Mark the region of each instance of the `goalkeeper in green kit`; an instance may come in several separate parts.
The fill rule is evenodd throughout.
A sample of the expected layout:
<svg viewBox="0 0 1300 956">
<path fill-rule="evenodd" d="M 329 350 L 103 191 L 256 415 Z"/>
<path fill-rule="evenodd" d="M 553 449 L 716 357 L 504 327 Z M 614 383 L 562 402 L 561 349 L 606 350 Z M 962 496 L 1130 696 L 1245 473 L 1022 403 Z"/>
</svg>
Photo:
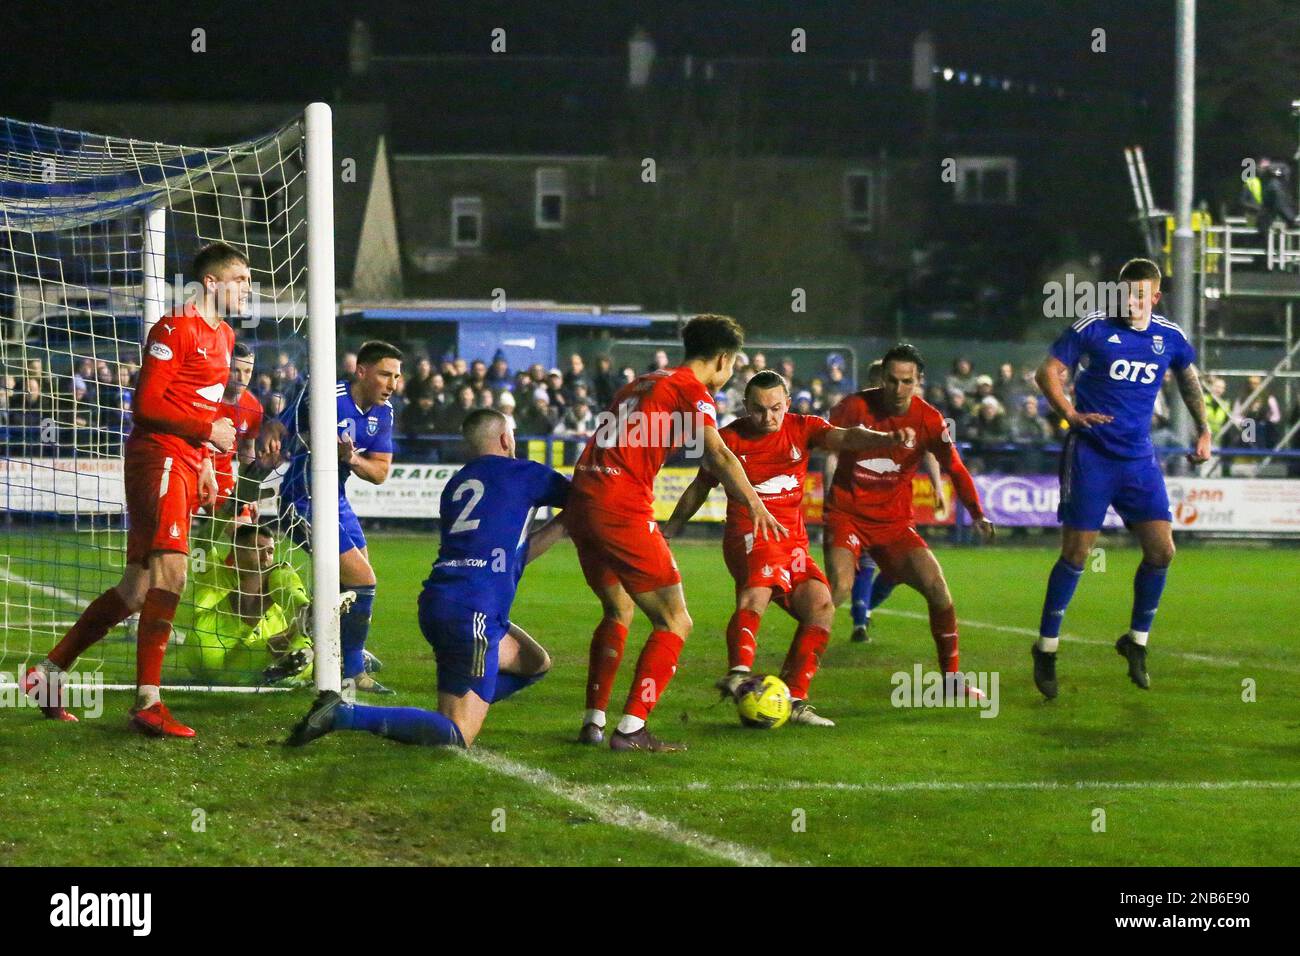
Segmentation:
<svg viewBox="0 0 1300 956">
<path fill-rule="evenodd" d="M 230 557 L 224 562 L 213 560 L 209 567 L 194 578 L 194 614 L 190 635 L 180 647 L 179 660 L 194 679 L 246 684 L 287 682 L 297 686 L 312 682 L 312 651 L 310 635 L 306 632 L 310 600 L 301 576 L 288 562 L 275 562 L 275 538 L 269 529 L 249 523 L 236 525 Z"/>
</svg>

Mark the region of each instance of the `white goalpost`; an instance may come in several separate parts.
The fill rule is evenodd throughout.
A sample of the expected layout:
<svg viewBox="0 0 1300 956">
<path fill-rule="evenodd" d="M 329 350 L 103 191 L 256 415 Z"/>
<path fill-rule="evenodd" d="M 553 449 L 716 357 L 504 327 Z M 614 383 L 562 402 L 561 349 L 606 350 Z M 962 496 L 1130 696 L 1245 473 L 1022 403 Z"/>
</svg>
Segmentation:
<svg viewBox="0 0 1300 956">
<path fill-rule="evenodd" d="M 257 139 L 222 147 L 170 145 L 0 119 L 0 681 L 8 683 L 45 656 L 87 605 L 121 576 L 125 553 L 123 445 L 132 425 L 132 402 L 145 336 L 197 292 L 189 263 L 204 245 L 223 241 L 247 255 L 254 289 L 248 314 L 227 319 L 253 354 L 253 374 L 244 407 L 260 405 L 264 428 L 242 434 L 226 503 L 197 518 L 191 530 L 189 576 L 163 669 L 167 687 L 250 690 L 313 683 L 320 689 L 339 689 L 339 596 L 335 384 L 336 378 L 332 119 L 329 105 L 314 102 L 300 117 Z M 134 618 L 83 655 L 74 668 L 110 686 L 134 684 Z M 278 506 L 278 479 L 313 446 L 331 450 L 311 457 L 312 527 Z M 272 569 L 259 577 L 253 552 L 274 542 Z"/>
</svg>

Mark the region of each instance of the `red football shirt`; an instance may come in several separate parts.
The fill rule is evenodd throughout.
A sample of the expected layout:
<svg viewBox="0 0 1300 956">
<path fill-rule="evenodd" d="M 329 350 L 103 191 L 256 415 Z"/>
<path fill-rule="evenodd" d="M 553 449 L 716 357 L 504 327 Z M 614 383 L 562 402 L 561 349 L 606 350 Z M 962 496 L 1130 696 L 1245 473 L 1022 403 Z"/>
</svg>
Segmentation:
<svg viewBox="0 0 1300 956">
<path fill-rule="evenodd" d="M 716 426 L 716 411 L 711 394 L 687 366 L 645 373 L 618 391 L 609 408 L 598 417 L 597 426 L 575 467 L 569 507 L 579 505 L 623 515 L 643 515 L 653 511 L 653 481 L 670 453 L 688 443 L 703 442 L 704 428 Z"/>
<path fill-rule="evenodd" d="M 720 435 L 730 450 L 738 457 L 749 480 L 769 511 L 790 533 L 790 544 L 806 543 L 807 535 L 802 509 L 802 502 L 810 449 L 818 447 L 833 426 L 823 418 L 786 412 L 780 429 L 772 433 L 759 432 L 748 417 L 738 419 L 720 430 Z M 728 497 L 725 535 L 729 537 L 742 537 L 753 532 L 752 518 L 744 502 Z M 717 477 L 706 472 L 706 479 L 713 484 L 719 483 Z"/>
<path fill-rule="evenodd" d="M 235 403 L 221 402 L 221 416 L 230 418 L 236 429 L 236 440 L 231 452 L 215 454 L 214 459 L 216 473 L 220 476 L 231 476 L 234 457 L 241 442 L 256 438 L 260 430 L 264 413 L 261 403 L 245 388 Z"/>
<path fill-rule="evenodd" d="M 981 517 L 982 511 L 974 484 L 947 433 L 946 422 L 938 410 L 919 397 L 913 397 L 907 410 L 901 415 L 892 415 L 886 407 L 883 389 L 873 388 L 860 391 L 842 400 L 832 411 L 831 422 L 838 427 L 864 426 L 878 431 L 893 431 L 906 427 L 914 428 L 916 435 L 914 447 L 891 445 L 855 453 L 845 452 L 840 455 L 827 500 L 828 506 L 867 521 L 885 524 L 912 524 L 912 479 L 926 451 L 933 453 L 942 468 L 950 473 L 959 498 L 974 517 Z"/>
<path fill-rule="evenodd" d="M 197 470 L 205 456 L 204 447 L 212 424 L 218 417 L 229 375 L 234 332 L 224 319 L 213 329 L 191 303 L 181 312 L 161 318 L 150 331 L 146 341 L 132 409 L 134 424 L 127 446 L 127 452 L 161 454 L 189 464 Z"/>
</svg>

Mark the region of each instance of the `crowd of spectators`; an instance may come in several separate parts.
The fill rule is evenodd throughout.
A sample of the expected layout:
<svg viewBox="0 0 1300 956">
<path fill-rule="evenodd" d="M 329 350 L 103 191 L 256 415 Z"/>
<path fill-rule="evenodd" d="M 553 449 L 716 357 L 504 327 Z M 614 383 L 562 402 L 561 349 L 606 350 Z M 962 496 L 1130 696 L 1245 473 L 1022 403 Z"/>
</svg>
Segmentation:
<svg viewBox="0 0 1300 956">
<path fill-rule="evenodd" d="M 410 451 L 435 444 L 435 438 L 456 435 L 467 414 L 478 408 L 495 407 L 507 415 L 520 437 L 586 438 L 596 430 L 598 414 L 610 405 L 616 392 L 643 372 L 670 366 L 668 351 L 658 349 L 645 367 L 617 366 L 609 355 L 598 355 L 591 364 L 579 353 L 569 354 L 562 369 L 535 364 L 512 371 L 500 352 L 490 360 L 444 357 L 438 364 L 425 354 L 406 359 L 404 374 L 392 399 L 399 438 Z M 806 414 L 826 415 L 836 402 L 853 389 L 842 355 L 831 354 L 823 371 L 804 380 L 795 370 L 794 361 L 786 355 L 775 365 L 792 381 L 792 407 Z M 721 424 L 728 423 L 742 407 L 744 387 L 754 373 L 770 366 L 766 355 L 760 351 L 738 357 L 735 377 L 727 390 L 716 395 Z M 355 354 L 347 353 L 340 369 L 345 378 L 355 372 Z"/>
<path fill-rule="evenodd" d="M 658 349 L 646 367 L 619 366 L 605 353 L 588 362 L 580 353 L 569 354 L 562 369 L 535 364 L 512 370 L 501 352 L 487 360 L 446 356 L 436 362 L 424 354 L 408 359 L 393 402 L 397 437 L 404 453 L 435 459 L 446 436 L 456 436 L 465 417 L 476 408 L 495 407 L 507 415 L 521 438 L 553 437 L 581 440 L 596 430 L 598 414 L 609 406 L 616 392 L 642 372 L 670 366 L 669 352 Z M 115 455 L 131 427 L 131 404 L 139 364 L 81 356 L 67 369 L 54 373 L 41 358 L 30 358 L 0 378 L 0 420 L 9 454 L 25 454 L 18 446 L 55 441 L 63 449 Z M 1062 440 L 1068 425 L 1052 411 L 1034 383 L 1035 369 L 1003 362 L 992 375 L 977 370 L 968 358 L 958 357 L 947 373 L 930 371 L 923 396 L 949 420 L 975 471 L 1052 469 L 1047 452 Z M 828 417 L 836 404 L 855 389 L 851 368 L 840 353 L 830 352 L 809 371 L 806 355 L 801 370 L 792 357 L 756 350 L 739 355 L 729 387 L 714 396 L 721 426 L 743 413 L 744 388 L 754 374 L 769 367 L 781 372 L 791 384 L 792 411 Z M 1232 395 L 1227 380 L 1212 376 L 1205 382 L 1207 415 L 1219 447 L 1271 448 L 1300 417 L 1300 400 L 1289 410 L 1255 376 L 1241 379 Z M 267 419 L 277 417 L 298 398 L 307 380 L 289 350 L 260 350 L 248 392 L 262 403 Z M 1157 447 L 1179 445 L 1170 410 L 1181 400 L 1168 374 L 1153 413 L 1152 434 Z M 355 352 L 344 355 L 340 376 L 355 374 Z"/>
<path fill-rule="evenodd" d="M 34 357 L 23 362 L 16 375 L 7 370 L 0 380 L 0 425 L 5 431 L 5 445 L 9 455 L 36 455 L 39 447 L 48 446 L 94 454 L 116 454 L 131 425 L 131 407 L 138 365 L 130 361 L 115 363 L 90 357 L 78 357 L 68 371 L 58 375 L 47 367 L 44 358 Z"/>
</svg>

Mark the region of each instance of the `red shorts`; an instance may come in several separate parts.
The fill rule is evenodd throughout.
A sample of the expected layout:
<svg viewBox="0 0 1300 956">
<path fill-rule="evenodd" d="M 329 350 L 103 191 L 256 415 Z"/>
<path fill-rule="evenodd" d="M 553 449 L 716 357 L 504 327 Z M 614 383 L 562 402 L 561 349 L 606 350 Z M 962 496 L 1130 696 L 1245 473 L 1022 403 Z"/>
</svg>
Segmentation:
<svg viewBox="0 0 1300 956">
<path fill-rule="evenodd" d="M 632 595 L 680 584 L 681 578 L 670 550 L 652 514 L 634 516 L 620 515 L 596 509 L 570 506 L 563 511 L 565 525 L 577 551 L 580 564 L 588 585 L 594 590 L 603 590 L 617 583 Z"/>
<path fill-rule="evenodd" d="M 868 521 L 841 511 L 828 511 L 825 515 L 824 539 L 827 547 L 836 547 L 851 551 L 855 564 L 866 550 L 885 575 L 895 580 L 901 580 L 901 571 L 908 553 L 918 548 L 928 548 L 928 545 L 911 524 L 883 524 Z"/>
<path fill-rule="evenodd" d="M 127 563 L 144 566 L 152 551 L 189 552 L 189 532 L 191 520 L 198 505 L 198 473 L 187 463 L 169 455 L 128 453 L 125 458 L 124 473 L 128 518 Z"/>
<path fill-rule="evenodd" d="M 826 577 L 811 555 L 807 539 L 792 542 L 790 537 L 779 541 L 756 539 L 751 535 L 725 536 L 723 546 L 724 559 L 738 591 L 748 588 L 769 587 L 789 594 L 810 579 L 830 586 Z"/>
</svg>

